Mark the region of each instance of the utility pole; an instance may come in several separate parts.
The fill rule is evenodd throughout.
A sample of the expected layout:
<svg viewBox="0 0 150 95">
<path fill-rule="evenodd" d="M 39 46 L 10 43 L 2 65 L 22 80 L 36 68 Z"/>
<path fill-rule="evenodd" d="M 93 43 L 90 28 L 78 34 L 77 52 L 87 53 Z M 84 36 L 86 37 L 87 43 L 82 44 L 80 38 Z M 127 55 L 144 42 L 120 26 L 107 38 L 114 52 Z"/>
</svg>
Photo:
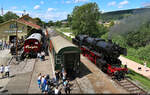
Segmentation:
<svg viewBox="0 0 150 95">
<path fill-rule="evenodd" d="M 18 31 L 17 20 L 16 21 L 16 61 L 18 64 Z"/>
</svg>

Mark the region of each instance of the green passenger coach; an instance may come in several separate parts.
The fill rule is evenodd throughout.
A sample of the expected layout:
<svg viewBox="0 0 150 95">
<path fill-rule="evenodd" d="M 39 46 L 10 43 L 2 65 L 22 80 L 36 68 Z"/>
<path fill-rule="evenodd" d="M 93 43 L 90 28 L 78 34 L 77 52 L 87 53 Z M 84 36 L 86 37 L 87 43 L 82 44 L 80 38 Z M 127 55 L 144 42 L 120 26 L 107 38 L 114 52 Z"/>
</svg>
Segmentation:
<svg viewBox="0 0 150 95">
<path fill-rule="evenodd" d="M 50 39 L 49 49 L 52 55 L 53 55 L 55 66 L 55 70 L 59 70 L 58 71 L 62 69 L 62 66 L 64 66 L 64 68 L 66 71 L 66 72 L 68 75 L 77 74 L 79 73 L 80 61 L 80 49 L 76 46 L 68 41 L 64 38 L 59 35 L 52 37 Z"/>
</svg>

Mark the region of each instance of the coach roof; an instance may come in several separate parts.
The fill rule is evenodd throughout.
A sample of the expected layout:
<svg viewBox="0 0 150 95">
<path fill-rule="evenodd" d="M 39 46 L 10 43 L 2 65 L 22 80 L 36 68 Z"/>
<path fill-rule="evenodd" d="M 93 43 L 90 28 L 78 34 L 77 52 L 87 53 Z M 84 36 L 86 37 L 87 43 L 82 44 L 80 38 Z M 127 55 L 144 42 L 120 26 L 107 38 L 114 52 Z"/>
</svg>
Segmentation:
<svg viewBox="0 0 150 95">
<path fill-rule="evenodd" d="M 56 53 L 59 54 L 63 53 L 65 51 L 75 51 L 79 53 L 80 53 L 80 49 L 76 46 L 68 41 L 64 38 L 58 35 L 59 36 L 51 37 L 51 40 L 52 42 Z"/>
</svg>

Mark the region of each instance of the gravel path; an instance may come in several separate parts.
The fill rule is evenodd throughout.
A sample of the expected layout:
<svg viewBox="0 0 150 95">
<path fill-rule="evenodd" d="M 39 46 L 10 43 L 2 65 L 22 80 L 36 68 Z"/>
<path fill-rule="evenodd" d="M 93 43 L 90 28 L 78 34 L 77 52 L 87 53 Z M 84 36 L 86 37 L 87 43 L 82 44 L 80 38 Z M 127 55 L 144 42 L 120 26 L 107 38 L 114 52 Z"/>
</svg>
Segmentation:
<svg viewBox="0 0 150 95">
<path fill-rule="evenodd" d="M 123 65 L 127 64 L 127 67 L 142 75 L 150 79 L 150 68 L 146 67 L 143 67 L 145 66 L 138 63 L 128 59 L 122 56 L 119 57 L 119 58 L 122 62 Z M 138 70 L 138 67 L 141 67 L 141 70 Z"/>
</svg>

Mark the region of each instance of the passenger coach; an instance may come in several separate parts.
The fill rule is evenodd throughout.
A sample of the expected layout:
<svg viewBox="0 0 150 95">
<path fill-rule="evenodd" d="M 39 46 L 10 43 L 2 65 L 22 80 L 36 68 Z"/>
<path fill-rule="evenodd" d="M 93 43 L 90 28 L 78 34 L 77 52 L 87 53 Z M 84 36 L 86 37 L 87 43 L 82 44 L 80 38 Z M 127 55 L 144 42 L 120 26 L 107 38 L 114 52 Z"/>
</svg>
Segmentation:
<svg viewBox="0 0 150 95">
<path fill-rule="evenodd" d="M 55 68 L 55 70 L 61 70 L 62 68 L 62 66 L 64 66 L 64 70 L 65 69 L 68 76 L 71 77 L 70 75 L 74 75 L 79 73 L 80 61 L 80 49 L 68 41 L 62 37 L 58 35 L 59 36 L 51 37 L 50 39 L 50 43 L 49 47 L 50 51 L 52 54 L 54 58 Z"/>
</svg>

